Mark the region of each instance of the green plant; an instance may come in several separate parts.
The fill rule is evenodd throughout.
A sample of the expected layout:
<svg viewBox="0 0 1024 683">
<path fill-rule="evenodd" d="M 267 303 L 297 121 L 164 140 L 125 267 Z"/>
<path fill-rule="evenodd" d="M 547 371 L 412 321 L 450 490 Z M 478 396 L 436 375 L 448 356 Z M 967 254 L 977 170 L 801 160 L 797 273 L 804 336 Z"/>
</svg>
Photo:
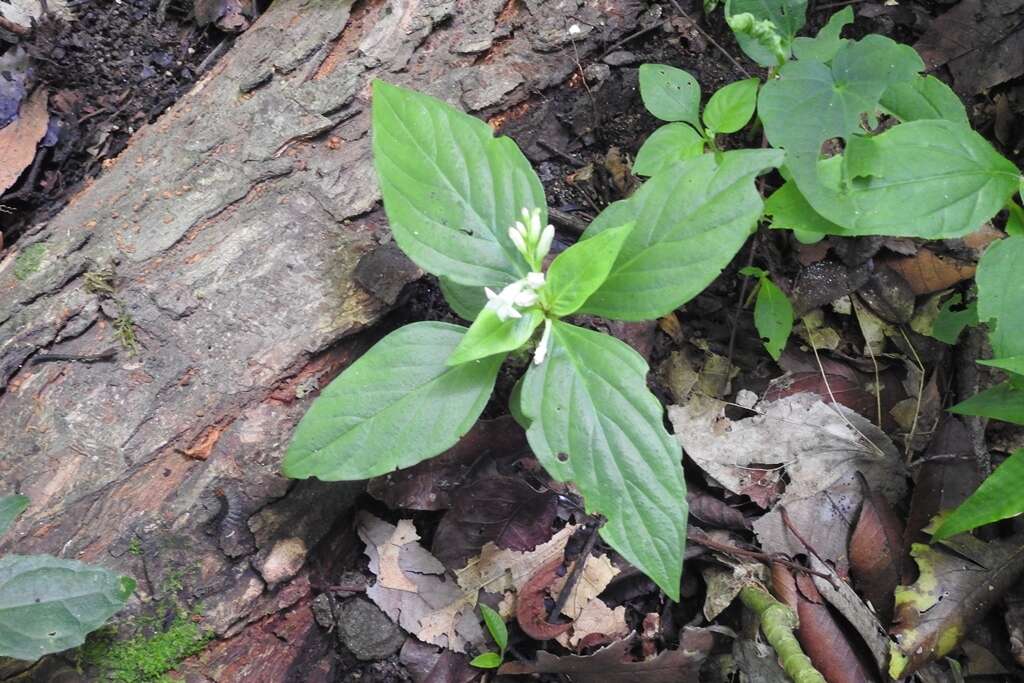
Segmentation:
<svg viewBox="0 0 1024 683">
<path fill-rule="evenodd" d="M 486 124 L 428 96 L 376 81 L 373 88 L 373 149 L 386 211 L 397 243 L 420 267 L 439 276 L 443 292 L 457 314 L 473 322 L 469 328 L 437 322 L 414 323 L 389 334 L 326 388 L 300 423 L 283 463 L 284 474 L 295 478 L 363 479 L 413 465 L 454 445 L 478 418 L 491 394 L 499 367 L 510 352 L 533 347 L 533 361 L 514 392 L 512 411 L 522 419 L 533 451 L 554 479 L 573 481 L 583 495 L 588 512 L 605 516 L 602 538 L 674 598 L 678 598 L 687 515 L 680 448 L 664 427 L 662 406 L 646 387 L 647 363 L 623 341 L 566 322 L 565 316 L 581 313 L 632 320 L 651 319 L 672 310 L 696 291 L 662 278 L 670 258 L 690 259 L 699 270 L 700 251 L 716 248 L 677 224 L 649 225 L 635 231 L 636 215 L 621 220 L 606 211 L 579 242 L 557 255 L 544 270 L 554 230 L 547 222 L 544 190 L 525 157 L 509 138 L 495 136 Z M 751 179 L 780 160 L 782 154 L 768 150 L 727 156 L 731 174 L 721 174 L 716 163 L 698 168 L 692 177 L 702 190 L 669 197 L 672 187 L 651 181 L 638 193 L 651 207 L 669 200 L 682 212 L 720 206 L 705 225 L 719 231 L 723 214 L 730 214 L 724 229 L 735 242 L 745 237 L 762 206 Z M 700 196 L 708 183 L 719 187 L 719 194 Z"/>
<path fill-rule="evenodd" d="M 489 669 L 495 669 L 501 666 L 504 658 L 508 643 L 508 631 L 503 619 L 496 611 L 481 602 L 479 606 L 489 632 L 499 648 L 500 652 L 485 652 L 475 657 L 470 663 L 474 667 Z"/>
<path fill-rule="evenodd" d="M 779 287 L 772 282 L 767 272 L 755 267 L 746 267 L 740 271 L 741 274 L 758 278 L 754 316 L 755 326 L 762 337 L 766 349 L 775 361 L 779 359 L 791 333 L 794 322 L 794 313 L 791 303 Z"/>
<path fill-rule="evenodd" d="M 101 634 L 91 637 L 80 653 L 81 662 L 99 668 L 106 678 L 123 683 L 142 683 L 170 681 L 164 674 L 176 668 L 183 660 L 202 651 L 212 637 L 211 633 L 201 629 L 189 613 L 178 611 L 169 627 L 148 637 L 140 635 L 121 641 Z"/>
<path fill-rule="evenodd" d="M 7 555 L 0 559 L 0 656 L 33 661 L 46 654 L 57 652 L 82 644 L 87 634 L 101 626 L 124 605 L 135 589 L 134 580 L 77 561 L 61 559 L 46 555 L 25 556 Z M 0 535 L 28 505 L 28 499 L 22 495 L 0 496 Z"/>
</svg>

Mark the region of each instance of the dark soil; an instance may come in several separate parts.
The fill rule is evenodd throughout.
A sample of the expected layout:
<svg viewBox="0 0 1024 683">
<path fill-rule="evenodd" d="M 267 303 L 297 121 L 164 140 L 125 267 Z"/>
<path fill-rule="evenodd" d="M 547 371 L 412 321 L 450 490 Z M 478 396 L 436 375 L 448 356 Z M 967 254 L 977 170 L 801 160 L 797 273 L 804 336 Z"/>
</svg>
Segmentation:
<svg viewBox="0 0 1024 683">
<path fill-rule="evenodd" d="M 199 29 L 188 16 L 190 8 L 172 4 L 161 21 L 158 0 L 87 0 L 73 5 L 76 19 L 69 22 L 46 16 L 36 27 L 29 41 L 20 45 L 34 58 L 30 80 L 49 88 L 51 118 L 47 146 L 41 149 L 33 166 L 2 200 L 11 211 L 0 214 L 4 243 L 9 244 L 28 227 L 58 212 L 84 181 L 100 172 L 104 161 L 115 157 L 127 144 L 132 133 L 154 120 L 195 82 L 209 52 L 223 39 L 220 35 Z"/>
</svg>

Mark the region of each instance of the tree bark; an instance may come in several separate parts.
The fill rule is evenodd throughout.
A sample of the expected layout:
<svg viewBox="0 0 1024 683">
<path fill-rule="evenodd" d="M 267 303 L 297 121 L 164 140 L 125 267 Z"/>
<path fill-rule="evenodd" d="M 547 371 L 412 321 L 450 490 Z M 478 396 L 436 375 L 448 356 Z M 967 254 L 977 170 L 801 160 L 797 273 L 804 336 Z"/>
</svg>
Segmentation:
<svg viewBox="0 0 1024 683">
<path fill-rule="evenodd" d="M 373 325 L 394 306 L 398 289 L 419 275 L 412 267 L 385 273 L 387 282 L 371 291 L 358 284 L 357 265 L 389 239 L 372 166 L 369 133 L 369 82 L 378 77 L 429 92 L 470 111 L 522 122 L 551 105 L 547 98 L 580 89 L 579 64 L 635 30 L 643 5 L 629 0 L 277 0 L 194 89 L 156 122 L 138 133 L 128 148 L 54 220 L 31 231 L 0 262 L 0 490 L 29 495 L 31 507 L 2 541 L 0 552 L 46 553 L 98 563 L 139 579 L 129 613 L 155 601 L 203 602 L 203 623 L 220 637 L 187 668 L 203 680 L 335 680 L 332 637 L 315 624 L 309 602 L 359 554 L 346 517 L 360 484 L 287 481 L 278 472 L 283 450 L 313 395 L 373 341 Z M 114 362 L 33 362 L 47 353 L 95 354 L 116 347 Z M 117 342 L 127 328 L 139 344 L 134 354 Z M 34 273 L 27 251 L 43 254 Z"/>
</svg>

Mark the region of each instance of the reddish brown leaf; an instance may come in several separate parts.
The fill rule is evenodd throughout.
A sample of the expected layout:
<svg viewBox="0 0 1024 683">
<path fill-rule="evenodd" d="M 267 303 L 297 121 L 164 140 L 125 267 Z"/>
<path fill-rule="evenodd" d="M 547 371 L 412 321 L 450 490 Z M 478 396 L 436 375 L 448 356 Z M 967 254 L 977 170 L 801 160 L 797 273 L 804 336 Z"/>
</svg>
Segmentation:
<svg viewBox="0 0 1024 683">
<path fill-rule="evenodd" d="M 686 495 L 690 515 L 713 528 L 736 529 L 750 529 L 750 523 L 743 513 L 705 491 L 690 485 Z"/>
<path fill-rule="evenodd" d="M 440 521 L 434 537 L 433 554 L 449 567 L 460 568 L 488 542 L 493 542 L 500 548 L 521 551 L 533 550 L 537 544 L 547 541 L 552 535 L 551 527 L 557 512 L 557 497 L 550 491 L 538 492 L 520 479 L 501 476 L 493 476 L 478 480 L 460 489 L 451 508 Z"/>
<path fill-rule="evenodd" d="M 850 641 L 857 636 L 849 635 L 822 598 L 809 575 L 803 572 L 796 576 L 786 567 L 778 563 L 774 563 L 771 570 L 773 594 L 796 613 L 799 621 L 798 640 L 815 667 L 831 683 L 864 683 L 878 680 L 878 675 L 859 653 L 860 641 Z"/>
<path fill-rule="evenodd" d="M 523 453 L 528 449 L 524 432 L 509 415 L 495 420 L 481 420 L 452 448 L 441 455 L 408 468 L 369 480 L 367 489 L 370 494 L 390 507 L 418 510 L 443 510 L 451 507 L 453 490 L 464 484 L 476 461 L 487 458 L 496 458 Z"/>
<path fill-rule="evenodd" d="M 636 639 L 635 635 L 616 642 L 590 655 L 558 657 L 544 651 L 538 651 L 536 661 L 510 662 L 501 667 L 499 674 L 506 675 L 550 673 L 567 675 L 573 683 L 633 683 L 639 681 L 646 683 L 698 683 L 700 666 L 712 647 L 714 640 L 712 633 L 704 629 L 687 628 L 682 631 L 679 649 L 663 651 L 650 660 L 634 661 L 629 654 Z"/>
<path fill-rule="evenodd" d="M 856 411 L 867 419 L 875 421 L 878 413 L 876 397 L 862 387 L 855 371 L 848 369 L 846 373 L 827 372 L 823 375 L 820 371 L 794 373 L 774 380 L 765 393 L 764 399 L 769 401 L 804 392 L 814 393 L 830 404 L 834 396 L 834 401 Z"/>
<path fill-rule="evenodd" d="M 938 255 L 926 247 L 911 256 L 893 258 L 886 261 L 888 266 L 899 273 L 907 281 L 915 295 L 920 295 L 943 291 L 962 281 L 972 278 L 976 269 L 974 264 L 963 262 L 953 258 Z"/>
<path fill-rule="evenodd" d="M 888 624 L 892 618 L 893 592 L 899 583 L 902 574 L 903 546 L 903 526 L 887 501 L 870 489 L 861 476 L 861 483 L 866 493 L 849 545 L 849 557 L 851 572 L 856 586 L 867 601 L 871 603 L 883 624 Z"/>
<path fill-rule="evenodd" d="M 548 588 L 558 577 L 558 571 L 562 565 L 564 558 L 556 556 L 536 571 L 518 593 L 516 602 L 518 623 L 523 632 L 537 640 L 548 640 L 568 631 L 571 627 L 571 623 L 553 624 L 547 621 L 548 610 L 545 604 L 545 598 Z"/>
</svg>

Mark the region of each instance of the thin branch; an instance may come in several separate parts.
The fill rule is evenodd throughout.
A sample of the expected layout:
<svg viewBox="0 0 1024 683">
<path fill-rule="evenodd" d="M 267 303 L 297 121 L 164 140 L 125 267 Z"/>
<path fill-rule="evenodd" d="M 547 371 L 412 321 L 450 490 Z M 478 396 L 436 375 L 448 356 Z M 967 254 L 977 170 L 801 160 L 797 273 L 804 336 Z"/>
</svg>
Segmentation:
<svg viewBox="0 0 1024 683">
<path fill-rule="evenodd" d="M 603 524 L 603 520 L 595 520 L 590 530 L 584 546 L 565 582 L 554 605 L 548 615 L 548 621 L 553 622 L 560 614 L 580 577 L 586 562 L 594 548 L 598 535 L 598 531 Z"/>
<path fill-rule="evenodd" d="M 669 0 L 670 2 L 681 15 L 690 22 L 703 37 L 726 57 L 735 68 L 747 78 L 753 77 L 729 52 L 694 20 L 690 16 L 680 5 L 676 0 Z"/>
</svg>

